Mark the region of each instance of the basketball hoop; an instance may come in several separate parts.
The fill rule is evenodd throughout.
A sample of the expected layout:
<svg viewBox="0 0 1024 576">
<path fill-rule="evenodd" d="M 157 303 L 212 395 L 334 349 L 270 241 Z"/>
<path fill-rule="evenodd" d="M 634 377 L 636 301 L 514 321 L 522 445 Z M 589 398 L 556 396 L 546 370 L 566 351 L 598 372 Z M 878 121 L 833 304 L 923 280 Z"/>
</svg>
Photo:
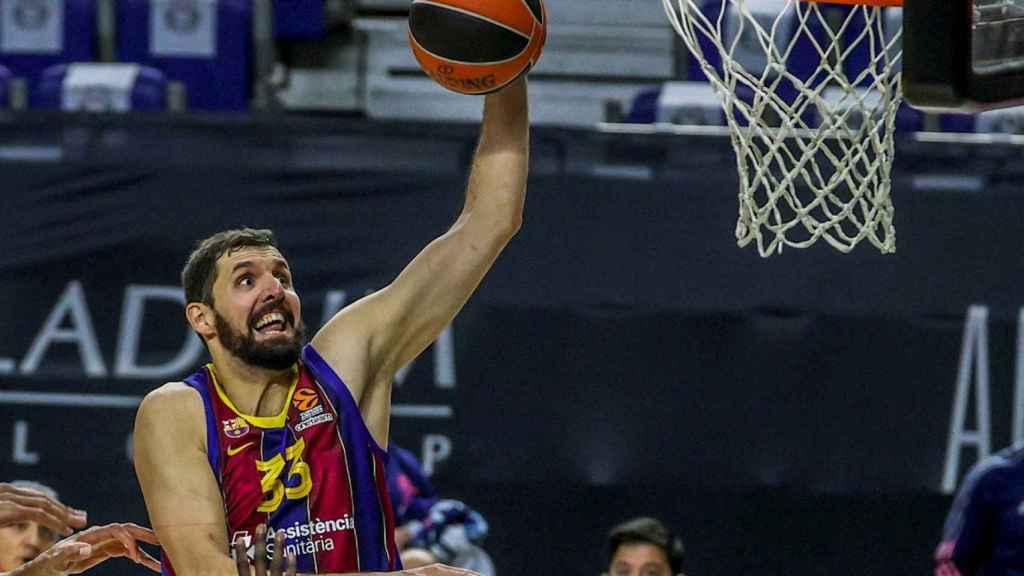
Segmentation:
<svg viewBox="0 0 1024 576">
<path fill-rule="evenodd" d="M 753 243 L 764 258 L 787 246 L 805 248 L 822 239 L 838 250 L 849 253 L 864 238 L 886 254 L 895 250 L 890 174 L 894 152 L 895 115 L 902 100 L 899 68 L 901 23 L 887 22 L 885 8 L 903 5 L 900 0 L 662 0 L 669 19 L 721 99 L 737 158 L 739 177 L 739 216 L 735 234 L 740 247 Z"/>
</svg>

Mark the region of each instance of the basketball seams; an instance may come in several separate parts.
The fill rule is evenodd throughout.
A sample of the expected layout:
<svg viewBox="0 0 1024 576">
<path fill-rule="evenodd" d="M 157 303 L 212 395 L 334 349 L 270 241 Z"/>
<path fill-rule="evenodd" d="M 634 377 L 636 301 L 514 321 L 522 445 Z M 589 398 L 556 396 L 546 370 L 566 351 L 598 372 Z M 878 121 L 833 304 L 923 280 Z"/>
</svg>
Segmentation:
<svg viewBox="0 0 1024 576">
<path fill-rule="evenodd" d="M 545 42 L 547 18 L 543 0 L 525 0 L 479 5 L 479 0 L 411 0 L 408 37 L 415 58 L 429 77 L 449 90 L 464 94 L 483 95 L 498 91 L 526 74 L 535 66 Z"/>
<path fill-rule="evenodd" d="M 429 5 L 440 8 L 455 11 L 470 17 L 484 21 L 507 30 L 530 42 L 531 37 L 507 25 L 486 16 L 439 2 L 435 2 L 428 0 L 413 0 L 412 4 L 420 4 Z M 532 11 L 528 10 L 532 16 Z"/>
<path fill-rule="evenodd" d="M 533 19 L 537 25 L 544 26 L 546 23 L 542 21 L 529 5 L 526 0 L 519 0 L 526 9 Z M 541 13 L 543 16 L 543 4 L 541 4 Z"/>
<path fill-rule="evenodd" d="M 497 60 L 484 62 L 470 62 L 454 59 L 448 56 L 441 55 L 427 49 L 416 39 L 414 34 L 410 33 L 409 38 L 415 45 L 417 49 L 437 59 L 456 64 L 468 66 L 489 66 L 498 65 L 510 62 L 522 56 L 524 50 L 516 54 L 512 57 L 501 60 Z M 419 3 L 429 3 L 427 2 L 416 2 Z"/>
</svg>

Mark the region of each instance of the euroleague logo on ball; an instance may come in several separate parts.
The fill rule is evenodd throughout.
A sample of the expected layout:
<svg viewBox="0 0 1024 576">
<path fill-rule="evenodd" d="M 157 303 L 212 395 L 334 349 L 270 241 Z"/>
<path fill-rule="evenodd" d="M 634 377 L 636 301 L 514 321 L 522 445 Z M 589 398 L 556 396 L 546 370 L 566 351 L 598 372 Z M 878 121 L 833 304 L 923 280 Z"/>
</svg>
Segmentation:
<svg viewBox="0 0 1024 576">
<path fill-rule="evenodd" d="M 546 13 L 542 0 L 521 0 L 514 2 L 503 0 L 412 0 L 409 15 L 409 42 L 413 53 L 424 72 L 437 83 L 456 92 L 468 94 L 485 94 L 499 90 L 528 72 L 539 60 L 546 38 Z"/>
</svg>

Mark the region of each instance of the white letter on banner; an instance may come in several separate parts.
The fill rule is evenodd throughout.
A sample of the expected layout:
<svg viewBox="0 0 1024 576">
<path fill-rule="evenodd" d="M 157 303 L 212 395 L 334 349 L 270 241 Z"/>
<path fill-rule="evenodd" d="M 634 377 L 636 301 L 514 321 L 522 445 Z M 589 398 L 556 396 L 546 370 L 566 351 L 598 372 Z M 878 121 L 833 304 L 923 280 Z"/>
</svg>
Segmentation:
<svg viewBox="0 0 1024 576">
<path fill-rule="evenodd" d="M 453 338 L 453 325 L 449 324 L 441 333 L 433 344 L 433 348 L 435 387 L 445 389 L 451 389 L 456 387 L 455 366 L 455 356 Z M 416 360 L 398 370 L 395 376 L 395 386 L 401 386 L 404 382 Z"/>
<path fill-rule="evenodd" d="M 455 388 L 456 383 L 455 368 L 455 356 L 452 325 L 450 323 L 442 332 L 434 344 L 434 361 L 435 383 L 436 388 L 451 389 Z"/>
<path fill-rule="evenodd" d="M 428 477 L 433 475 L 436 464 L 445 460 L 451 455 L 452 449 L 451 441 L 447 436 L 435 434 L 428 434 L 423 438 L 422 453 L 423 471 Z"/>
<path fill-rule="evenodd" d="M 151 366 L 139 366 L 137 360 L 146 300 L 151 299 L 167 300 L 180 305 L 184 305 L 184 294 L 181 288 L 166 286 L 129 285 L 126 289 L 122 310 L 115 364 L 115 373 L 118 377 L 131 378 L 166 378 L 180 375 L 188 371 L 199 359 L 203 352 L 202 342 L 194 335 L 183 320 L 180 325 L 186 328 L 186 341 L 176 357 L 163 364 Z"/>
<path fill-rule="evenodd" d="M 134 440 L 133 433 L 129 432 L 126 438 L 125 445 L 126 451 L 126 455 L 129 461 L 132 462 L 134 461 Z"/>
<path fill-rule="evenodd" d="M 29 427 L 27 422 L 23 420 L 17 420 L 14 426 L 13 449 L 12 457 L 15 464 L 28 465 L 33 465 L 38 464 L 40 458 L 38 453 L 29 451 L 28 446 Z"/>
<path fill-rule="evenodd" d="M 972 305 L 968 311 L 963 333 L 962 347 L 957 378 L 957 383 L 950 425 L 945 466 L 941 488 L 943 494 L 952 494 L 955 490 L 960 464 L 960 454 L 962 447 L 973 446 L 977 448 L 979 460 L 990 455 L 989 378 L 987 323 L 988 307 Z M 972 361 L 976 382 L 975 401 L 977 430 L 965 430 L 967 409 L 970 391 Z"/>
<path fill-rule="evenodd" d="M 31 374 L 36 372 L 45 353 L 51 343 L 77 342 L 87 376 L 95 377 L 106 376 L 107 371 L 103 362 L 81 283 L 75 280 L 70 282 L 47 319 L 42 329 L 35 339 L 29 351 L 20 366 L 20 371 L 25 374 Z M 65 317 L 70 313 L 72 328 L 61 328 Z"/>
<path fill-rule="evenodd" d="M 1024 307 L 1018 311 L 1017 332 L 1017 352 L 1015 362 L 1016 369 L 1014 395 L 1013 420 L 1012 438 L 1014 443 L 1020 442 L 1024 437 Z"/>
<path fill-rule="evenodd" d="M 326 325 L 333 317 L 336 313 L 342 309 L 347 302 L 347 292 L 343 290 L 331 290 L 326 293 L 321 322 L 321 326 Z"/>
</svg>

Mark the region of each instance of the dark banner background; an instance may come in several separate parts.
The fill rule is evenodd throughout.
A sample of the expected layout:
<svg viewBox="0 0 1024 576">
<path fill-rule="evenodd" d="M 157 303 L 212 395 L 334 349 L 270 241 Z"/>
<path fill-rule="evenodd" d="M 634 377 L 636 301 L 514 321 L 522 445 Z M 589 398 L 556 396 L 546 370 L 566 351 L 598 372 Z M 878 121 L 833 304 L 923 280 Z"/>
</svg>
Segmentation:
<svg viewBox="0 0 1024 576">
<path fill-rule="evenodd" d="M 687 539 L 689 574 L 925 574 L 948 502 L 940 490 L 966 312 L 970 305 L 987 306 L 993 449 L 1009 444 L 1023 257 L 1019 240 L 1024 213 L 1012 169 L 1016 149 L 904 145 L 895 177 L 898 252 L 884 257 L 867 244 L 844 256 L 826 248 L 791 250 L 766 261 L 733 245 L 735 170 L 726 141 L 629 137 L 536 129 L 526 224 L 452 327 L 448 345 L 427 350 L 396 386 L 393 437 L 402 445 L 431 454 L 440 491 L 482 509 L 493 526 L 488 545 L 502 574 L 595 574 L 603 568 L 603 533 L 616 522 L 640 513 L 661 515 Z M 146 290 L 174 291 L 183 259 L 197 240 L 225 227 L 248 225 L 274 228 L 294 269 L 307 323 L 319 327 L 327 307 L 382 286 L 456 217 L 475 132 L 469 127 L 394 126 L 355 121 L 295 121 L 288 124 L 39 117 L 7 124 L 0 133 L 0 179 L 3 189 L 0 243 L 0 478 L 33 478 L 52 484 L 71 502 L 89 509 L 94 521 L 146 520 L 128 451 L 137 398 L 183 371 L 147 375 L 138 368 L 169 364 L 191 340 L 178 304 L 165 296 L 147 299 L 141 313 L 127 304 Z M 128 573 L 128 566 L 111 564 L 103 573 Z M 961 472 L 978 454 L 965 449 Z"/>
</svg>

